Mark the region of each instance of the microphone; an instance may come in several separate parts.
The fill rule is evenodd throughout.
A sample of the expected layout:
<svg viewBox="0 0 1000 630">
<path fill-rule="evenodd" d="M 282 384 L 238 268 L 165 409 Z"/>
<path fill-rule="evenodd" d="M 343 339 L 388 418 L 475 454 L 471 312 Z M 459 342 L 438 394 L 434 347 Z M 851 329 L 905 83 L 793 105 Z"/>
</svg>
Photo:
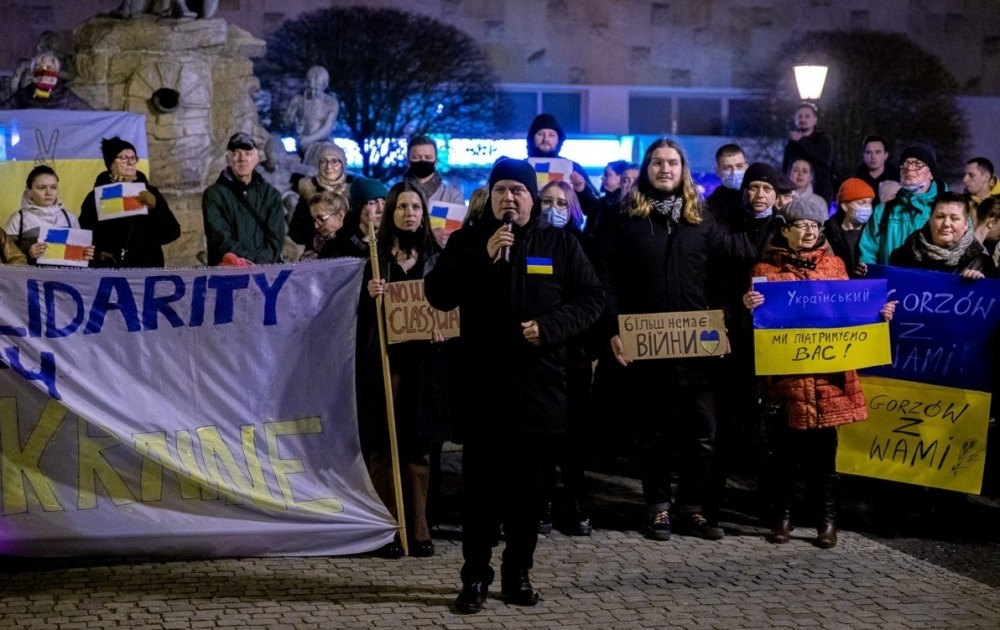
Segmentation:
<svg viewBox="0 0 1000 630">
<path fill-rule="evenodd" d="M 507 211 L 504 215 L 502 223 L 506 227 L 508 232 L 511 231 L 511 226 L 514 219 L 514 213 L 511 211 Z M 509 262 L 510 258 L 510 246 L 504 246 L 501 251 L 501 257 L 505 262 Z"/>
</svg>

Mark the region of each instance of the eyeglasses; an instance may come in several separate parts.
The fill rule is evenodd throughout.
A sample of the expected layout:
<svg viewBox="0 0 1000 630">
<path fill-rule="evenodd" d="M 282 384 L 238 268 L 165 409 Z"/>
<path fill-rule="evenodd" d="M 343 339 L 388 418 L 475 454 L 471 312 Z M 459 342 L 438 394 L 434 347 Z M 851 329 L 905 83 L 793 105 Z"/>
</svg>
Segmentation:
<svg viewBox="0 0 1000 630">
<path fill-rule="evenodd" d="M 135 164 L 138 162 L 138 158 L 135 156 L 118 156 L 115 160 L 123 164 Z"/>
<path fill-rule="evenodd" d="M 919 160 L 913 159 L 908 159 L 900 164 L 900 170 L 921 170 L 927 166 L 927 164 Z"/>
<path fill-rule="evenodd" d="M 527 188 L 523 186 L 514 186 L 509 188 L 504 186 L 494 186 L 492 190 L 493 194 L 502 197 L 506 195 L 509 191 L 515 197 L 525 196 L 529 194 Z"/>
<path fill-rule="evenodd" d="M 814 222 L 810 221 L 801 221 L 792 223 L 790 227 L 800 231 L 807 232 L 813 231 L 818 232 L 820 228 L 818 224 Z"/>
<path fill-rule="evenodd" d="M 320 159 L 318 163 L 319 167 L 329 166 L 333 166 L 342 165 L 343 161 L 337 158 L 331 158 L 329 159 Z"/>
<path fill-rule="evenodd" d="M 542 206 L 554 206 L 560 208 L 568 208 L 568 201 L 565 199 L 556 199 L 549 197 L 545 197 L 541 199 Z"/>
</svg>

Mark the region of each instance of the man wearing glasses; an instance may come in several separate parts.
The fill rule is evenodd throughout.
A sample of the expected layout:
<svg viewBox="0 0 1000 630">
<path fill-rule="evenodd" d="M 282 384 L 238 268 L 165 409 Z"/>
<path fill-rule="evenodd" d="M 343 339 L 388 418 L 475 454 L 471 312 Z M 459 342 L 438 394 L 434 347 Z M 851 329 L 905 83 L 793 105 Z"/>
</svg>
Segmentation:
<svg viewBox="0 0 1000 630">
<path fill-rule="evenodd" d="M 865 264 L 887 264 L 892 251 L 902 245 L 909 235 L 923 226 L 930 216 L 932 202 L 940 193 L 947 190 L 946 184 L 935 176 L 937 170 L 936 153 L 930 144 L 916 143 L 903 150 L 899 163 L 901 188 L 893 200 L 877 205 L 870 220 L 866 223 L 859 240 L 859 259 L 861 264 L 857 271 L 863 276 Z"/>
<path fill-rule="evenodd" d="M 541 469 L 568 424 L 565 341 L 583 332 L 601 313 L 606 298 L 593 269 L 573 234 L 541 223 L 536 172 L 528 161 L 500 158 L 490 173 L 490 204 L 477 222 L 454 233 L 433 269 L 425 277 L 425 294 L 431 305 L 445 312 L 460 306 L 463 369 L 467 382 L 452 385 L 466 393 L 463 463 L 464 498 L 462 590 L 454 605 L 463 614 L 481 611 L 494 575 L 490 558 L 502 519 L 506 539 L 501 568 L 501 593 L 509 604 L 532 606 L 540 599 L 529 579 L 537 537 Z"/>
</svg>

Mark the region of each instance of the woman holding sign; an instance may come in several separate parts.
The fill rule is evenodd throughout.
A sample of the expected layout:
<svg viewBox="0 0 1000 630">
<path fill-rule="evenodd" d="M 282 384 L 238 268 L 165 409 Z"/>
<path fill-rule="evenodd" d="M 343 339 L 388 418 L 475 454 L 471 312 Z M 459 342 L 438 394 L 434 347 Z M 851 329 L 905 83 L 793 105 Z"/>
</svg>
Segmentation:
<svg viewBox="0 0 1000 630">
<path fill-rule="evenodd" d="M 16 244 L 32 263 L 43 256 L 47 248 L 47 244 L 39 240 L 43 228 L 60 228 L 81 229 L 77 217 L 66 210 L 58 198 L 58 177 L 52 168 L 46 165 L 39 165 L 32 169 L 28 175 L 20 209 L 10 216 L 3 231 L 16 240 Z M 92 260 L 94 256 L 94 246 L 89 246 L 84 249 L 84 260 Z"/>
<path fill-rule="evenodd" d="M 80 223 L 83 228 L 92 230 L 96 249 L 96 266 L 126 268 L 162 268 L 165 264 L 162 246 L 176 240 L 180 235 L 180 225 L 172 213 L 166 200 L 137 167 L 138 157 L 134 145 L 116 136 L 109 139 L 102 139 L 101 150 L 107 170 L 98 175 L 94 184 L 95 191 L 85 198 L 81 211 Z"/>
<path fill-rule="evenodd" d="M 950 191 L 946 191 L 937 196 L 932 203 L 931 214 L 926 224 L 907 238 L 904 244 L 892 252 L 889 259 L 889 265 L 960 274 L 966 279 L 971 280 L 997 276 L 997 269 L 982 243 L 976 237 L 969 214 L 968 200 L 961 194 Z"/>
<path fill-rule="evenodd" d="M 839 476 L 836 472 L 837 426 L 867 420 L 867 405 L 855 370 L 845 372 L 767 377 L 766 404 L 776 422 L 768 431 L 770 458 L 767 474 L 774 522 L 767 540 L 779 544 L 789 542 L 792 525 L 790 507 L 796 472 L 799 464 L 811 474 L 813 490 L 818 492 L 819 516 L 816 545 L 827 550 L 837 544 L 835 520 Z M 752 277 L 764 277 L 769 281 L 849 279 L 844 262 L 832 252 L 821 232 L 828 215 L 826 206 L 814 197 L 795 198 L 782 212 L 784 224 L 752 271 Z M 765 302 L 762 294 L 752 289 L 744 295 L 744 305 L 751 311 Z M 882 318 L 891 320 L 895 305 L 894 301 L 882 308 Z"/>
<path fill-rule="evenodd" d="M 435 329 L 430 340 L 401 342 L 389 346 L 389 361 L 392 383 L 392 396 L 400 461 L 407 530 L 411 556 L 430 557 L 435 551 L 428 525 L 426 510 L 429 481 L 431 442 L 425 417 L 418 412 L 422 383 L 421 379 L 424 363 L 431 351 L 430 342 L 442 342 L 444 337 Z M 376 280 L 370 263 L 365 267 L 365 286 L 358 312 L 359 340 L 363 332 L 377 343 L 377 337 L 367 332 L 376 328 L 375 298 L 385 294 L 387 283 L 422 279 L 430 262 L 440 251 L 431 233 L 427 203 L 420 189 L 408 180 L 393 186 L 388 192 L 384 216 L 376 236 L 380 278 Z M 384 407 L 371 402 L 364 417 L 359 417 L 359 429 L 370 437 L 371 452 L 370 471 L 373 485 L 390 512 L 395 512 L 392 466 Z M 402 556 L 402 547 L 391 543 L 383 552 L 384 556 Z M 367 384 L 370 391 L 382 392 L 382 379 L 374 379 Z M 372 354 L 366 350 L 366 360 L 372 360 Z M 378 348 L 376 344 L 374 360 L 378 359 Z"/>
</svg>

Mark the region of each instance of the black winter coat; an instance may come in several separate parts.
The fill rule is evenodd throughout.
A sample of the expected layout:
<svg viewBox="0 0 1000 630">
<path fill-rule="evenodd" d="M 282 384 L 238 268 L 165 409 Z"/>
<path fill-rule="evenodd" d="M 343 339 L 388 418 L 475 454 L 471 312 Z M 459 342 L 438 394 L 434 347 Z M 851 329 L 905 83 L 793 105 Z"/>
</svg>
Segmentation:
<svg viewBox="0 0 1000 630">
<path fill-rule="evenodd" d="M 714 271 L 719 268 L 713 259 L 717 249 L 713 247 L 716 230 L 711 213 L 703 211 L 701 223 L 693 224 L 683 219 L 670 231 L 665 215 L 653 212 L 646 219 L 620 214 L 602 235 L 598 270 L 607 294 L 607 305 L 601 322 L 608 339 L 618 333 L 618 315 L 693 311 L 719 309 L 723 306 Z M 716 358 L 684 359 L 664 360 L 682 382 L 705 382 L 715 368 Z"/>
<path fill-rule="evenodd" d="M 485 245 L 501 224 L 488 210 L 481 220 L 452 234 L 442 255 L 425 278 L 426 297 L 434 307 L 445 311 L 460 307 L 462 351 L 468 399 L 472 405 L 464 415 L 469 421 L 466 436 L 484 439 L 510 432 L 518 434 L 556 434 L 565 432 L 568 424 L 566 382 L 567 361 L 566 342 L 596 321 L 604 305 L 604 295 L 592 267 L 575 237 L 564 229 L 540 225 L 536 214 L 524 228 L 515 227 L 515 242 L 508 261 L 492 262 Z M 521 323 L 533 320 L 538 323 L 542 346 L 533 346 L 523 338 Z M 539 259 L 535 268 L 528 269 L 529 258 Z"/>
<path fill-rule="evenodd" d="M 181 229 L 166 200 L 156 187 L 152 186 L 142 172 L 136 171 L 136 182 L 145 184 L 146 188 L 156 199 L 156 207 L 148 209 L 148 214 L 126 218 L 98 221 L 94 191 L 88 194 L 83 203 L 80 216 L 80 227 L 93 231 L 95 254 L 94 267 L 109 266 L 128 268 L 163 268 L 165 263 L 161 245 L 175 241 L 180 235 Z M 97 176 L 94 187 L 112 184 L 110 174 L 106 171 Z"/>
</svg>

